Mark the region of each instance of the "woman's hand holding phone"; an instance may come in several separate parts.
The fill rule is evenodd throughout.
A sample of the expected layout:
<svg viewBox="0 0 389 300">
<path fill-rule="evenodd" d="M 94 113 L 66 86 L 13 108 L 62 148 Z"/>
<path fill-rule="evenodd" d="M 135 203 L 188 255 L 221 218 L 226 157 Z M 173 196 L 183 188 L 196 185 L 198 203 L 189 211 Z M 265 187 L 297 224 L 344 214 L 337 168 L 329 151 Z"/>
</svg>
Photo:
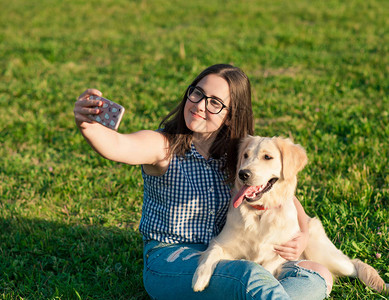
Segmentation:
<svg viewBox="0 0 389 300">
<path fill-rule="evenodd" d="M 82 93 L 78 98 L 75 104 L 74 112 L 76 123 L 79 127 L 83 122 L 91 123 L 95 121 L 111 129 L 116 130 L 118 129 L 119 125 L 125 111 L 124 107 L 112 101 L 102 97 L 102 93 L 98 90 L 94 89 L 89 89 Z"/>
</svg>

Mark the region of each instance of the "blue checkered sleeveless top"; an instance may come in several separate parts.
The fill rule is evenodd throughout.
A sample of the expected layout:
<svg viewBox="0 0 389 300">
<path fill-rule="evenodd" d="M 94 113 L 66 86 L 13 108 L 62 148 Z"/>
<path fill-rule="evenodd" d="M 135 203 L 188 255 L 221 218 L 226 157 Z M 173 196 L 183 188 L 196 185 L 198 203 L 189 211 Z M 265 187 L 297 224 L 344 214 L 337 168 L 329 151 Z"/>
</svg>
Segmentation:
<svg viewBox="0 0 389 300">
<path fill-rule="evenodd" d="M 226 215 L 230 198 L 230 192 L 231 186 L 225 183 L 225 174 L 221 169 L 225 163 L 225 158 L 206 160 L 195 148 L 192 143 L 191 149 L 182 158 L 174 155 L 166 173 L 161 176 L 149 176 L 142 170 L 142 174 L 144 181 L 144 196 L 141 219 L 139 228 L 145 240 L 155 240 L 167 243 L 203 243 L 208 244 L 211 239 L 220 232 L 226 221 Z"/>
</svg>

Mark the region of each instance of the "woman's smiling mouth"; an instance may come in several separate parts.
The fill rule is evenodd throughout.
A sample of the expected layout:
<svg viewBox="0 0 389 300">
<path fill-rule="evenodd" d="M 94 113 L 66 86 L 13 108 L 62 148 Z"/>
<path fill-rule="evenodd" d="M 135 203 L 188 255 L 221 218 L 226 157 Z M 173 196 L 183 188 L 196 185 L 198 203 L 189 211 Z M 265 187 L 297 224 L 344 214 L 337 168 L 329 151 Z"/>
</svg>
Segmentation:
<svg viewBox="0 0 389 300">
<path fill-rule="evenodd" d="M 203 119 L 205 120 L 206 118 L 202 116 L 195 112 L 191 111 L 190 112 L 194 118 L 198 118 Z"/>
</svg>

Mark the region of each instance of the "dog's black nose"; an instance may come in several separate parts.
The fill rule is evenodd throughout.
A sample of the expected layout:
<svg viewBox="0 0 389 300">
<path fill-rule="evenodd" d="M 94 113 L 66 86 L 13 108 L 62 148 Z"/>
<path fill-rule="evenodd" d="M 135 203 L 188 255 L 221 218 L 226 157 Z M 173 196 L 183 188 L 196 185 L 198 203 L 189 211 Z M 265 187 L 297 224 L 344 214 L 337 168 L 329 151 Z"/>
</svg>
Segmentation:
<svg viewBox="0 0 389 300">
<path fill-rule="evenodd" d="M 244 169 L 245 170 L 240 170 L 239 173 L 239 177 L 243 182 L 247 180 L 251 177 L 252 174 L 250 170 Z"/>
</svg>

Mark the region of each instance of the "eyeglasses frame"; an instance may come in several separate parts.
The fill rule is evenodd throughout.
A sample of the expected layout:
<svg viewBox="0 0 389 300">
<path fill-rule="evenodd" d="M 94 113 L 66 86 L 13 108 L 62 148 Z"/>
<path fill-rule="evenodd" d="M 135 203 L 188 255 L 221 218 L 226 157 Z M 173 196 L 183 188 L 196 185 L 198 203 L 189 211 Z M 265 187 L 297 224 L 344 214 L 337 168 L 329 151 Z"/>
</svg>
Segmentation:
<svg viewBox="0 0 389 300">
<path fill-rule="evenodd" d="M 207 111 L 212 114 L 219 114 L 223 109 L 227 109 L 228 111 L 228 108 L 221 100 L 217 99 L 214 97 L 210 97 L 206 96 L 202 90 L 201 90 L 196 86 L 194 86 L 190 85 L 187 90 L 186 95 L 187 99 L 192 103 L 198 103 L 205 99 L 205 106 Z M 208 99 L 212 99 L 217 101 L 218 102 L 222 105 L 222 108 L 216 113 L 209 111 L 208 106 Z M 196 102 L 192 101 L 189 97 L 189 91 L 191 88 L 196 89 L 197 89 L 204 95 Z"/>
</svg>

